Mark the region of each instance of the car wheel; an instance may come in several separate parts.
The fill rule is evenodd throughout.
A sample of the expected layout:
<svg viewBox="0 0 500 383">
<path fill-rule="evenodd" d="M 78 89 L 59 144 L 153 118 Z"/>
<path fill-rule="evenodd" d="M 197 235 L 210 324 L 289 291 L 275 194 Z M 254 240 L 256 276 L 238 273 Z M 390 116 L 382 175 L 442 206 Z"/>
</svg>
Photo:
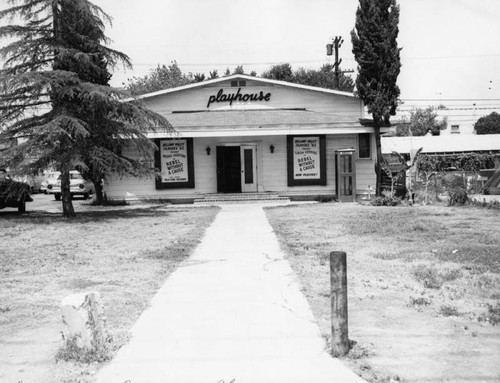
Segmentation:
<svg viewBox="0 0 500 383">
<path fill-rule="evenodd" d="M 54 196 L 56 201 L 60 201 L 61 197 L 61 194 L 58 193 L 54 194 Z"/>
<path fill-rule="evenodd" d="M 85 200 L 89 199 L 89 193 L 84 193 L 83 196 L 84 201 Z"/>
<path fill-rule="evenodd" d="M 24 213 L 26 210 L 26 203 L 24 199 L 23 200 L 18 202 L 18 212 L 20 213 Z"/>
</svg>

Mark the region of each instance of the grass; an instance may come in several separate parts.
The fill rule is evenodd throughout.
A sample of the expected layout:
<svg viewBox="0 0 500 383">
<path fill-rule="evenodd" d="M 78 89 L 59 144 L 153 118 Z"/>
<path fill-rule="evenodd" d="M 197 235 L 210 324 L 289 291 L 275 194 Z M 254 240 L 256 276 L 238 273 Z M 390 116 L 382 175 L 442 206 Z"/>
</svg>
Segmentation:
<svg viewBox="0 0 500 383">
<path fill-rule="evenodd" d="M 108 331 L 113 339 L 110 349 L 115 351 L 128 340 L 129 330 L 140 314 L 149 304 L 150 299 L 172 271 L 189 256 L 216 215 L 218 208 L 187 208 L 153 206 L 146 208 L 132 208 L 113 210 L 100 210 L 80 212 L 75 219 L 66 219 L 57 214 L 30 212 L 24 215 L 4 214 L 0 220 L 0 340 L 28 330 L 40 328 L 42 332 L 55 331 L 63 325 L 60 318 L 60 301 L 67 295 L 92 289 L 99 291 L 107 319 Z M 77 376 L 85 370 L 85 365 L 67 370 L 60 366 L 53 370 L 63 369 L 64 375 L 71 374 Z M 72 352 L 71 345 L 67 345 L 61 351 L 60 360 L 66 360 Z M 71 377 L 55 377 L 53 382 L 71 381 Z M 7 367 L 13 367 L 13 362 L 7 366 L 0 362 L 0 370 L 8 374 Z M 23 355 L 18 358 L 25 363 L 32 356 Z M 2 352 L 9 353 L 8 344 Z M 21 380 L 15 374 L 16 381 Z"/>
<path fill-rule="evenodd" d="M 355 352 L 344 361 L 369 382 L 379 381 L 380 376 L 398 376 L 404 381 L 500 380 L 500 373 L 495 362 L 500 356 L 494 324 L 499 322 L 500 260 L 498 250 L 500 246 L 500 212 L 495 209 L 482 209 L 475 207 L 418 206 L 378 207 L 350 204 L 328 203 L 324 204 L 267 208 L 267 215 L 300 282 L 324 337 L 330 340 L 330 299 L 325 292 L 329 291 L 329 267 L 328 256 L 331 251 L 346 251 L 348 261 L 349 337 L 357 343 L 370 346 L 371 353 Z M 466 328 L 472 331 L 456 331 L 456 328 Z M 473 356 L 468 354 L 471 349 L 478 350 Z M 476 365 L 482 365 L 481 371 L 477 371 Z"/>
</svg>

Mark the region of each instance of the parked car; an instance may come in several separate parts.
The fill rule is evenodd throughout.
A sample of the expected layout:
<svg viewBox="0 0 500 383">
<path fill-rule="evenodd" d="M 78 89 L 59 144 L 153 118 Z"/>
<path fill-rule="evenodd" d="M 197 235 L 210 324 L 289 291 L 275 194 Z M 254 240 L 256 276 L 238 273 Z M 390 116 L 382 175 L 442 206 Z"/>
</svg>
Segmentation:
<svg viewBox="0 0 500 383">
<path fill-rule="evenodd" d="M 45 173 L 45 180 L 42 181 L 40 188 L 42 193 L 47 194 L 48 192 L 48 185 L 53 185 L 57 183 L 60 172 L 58 171 L 50 171 Z"/>
<path fill-rule="evenodd" d="M 16 181 L 12 180 L 5 169 L 0 169 L 0 209 L 8 207 L 17 208 L 20 214 L 26 211 L 26 202 L 32 202 L 33 200 L 30 195 L 30 186 L 26 183 Z"/>
<path fill-rule="evenodd" d="M 76 195 L 83 196 L 84 199 L 88 199 L 91 194 L 95 193 L 95 187 L 93 182 L 84 179 L 81 174 L 77 171 L 70 171 L 70 189 L 71 197 Z M 54 194 L 55 200 L 59 201 L 61 198 L 61 177 L 60 174 L 56 183 L 47 185 L 47 192 L 50 194 Z"/>
<path fill-rule="evenodd" d="M 40 175 L 27 175 L 19 176 L 19 175 L 13 177 L 14 180 L 20 182 L 28 184 L 30 188 L 30 193 L 32 194 L 41 192 L 41 186 L 44 177 Z"/>
</svg>

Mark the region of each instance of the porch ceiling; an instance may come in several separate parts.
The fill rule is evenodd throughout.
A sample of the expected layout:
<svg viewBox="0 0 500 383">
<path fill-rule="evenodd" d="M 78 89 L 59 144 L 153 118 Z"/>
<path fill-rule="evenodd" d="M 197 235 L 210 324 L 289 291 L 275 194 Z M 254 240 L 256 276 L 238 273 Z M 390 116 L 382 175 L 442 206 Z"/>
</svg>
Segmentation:
<svg viewBox="0 0 500 383">
<path fill-rule="evenodd" d="M 293 134 L 333 134 L 366 133 L 373 132 L 373 128 L 361 125 L 355 116 L 342 116 L 302 110 L 287 110 L 265 109 L 262 110 L 201 111 L 197 112 L 172 113 L 165 116 L 180 136 L 199 137 L 247 136 L 284 135 Z M 164 137 L 165 133 L 150 133 L 150 137 Z"/>
</svg>

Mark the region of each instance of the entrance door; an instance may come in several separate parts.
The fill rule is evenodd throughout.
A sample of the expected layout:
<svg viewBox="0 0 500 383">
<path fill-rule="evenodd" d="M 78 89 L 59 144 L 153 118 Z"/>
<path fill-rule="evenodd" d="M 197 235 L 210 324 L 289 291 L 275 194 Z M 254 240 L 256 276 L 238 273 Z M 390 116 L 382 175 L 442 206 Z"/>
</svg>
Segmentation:
<svg viewBox="0 0 500 383">
<path fill-rule="evenodd" d="M 355 170 L 354 155 L 355 152 L 351 150 L 340 150 L 336 152 L 337 172 L 337 191 L 339 200 L 343 202 L 354 202 L 356 198 Z"/>
<path fill-rule="evenodd" d="M 256 145 L 242 145 L 240 148 L 241 176 L 241 186 L 242 192 L 257 192 L 257 182 L 256 149 Z"/>
<path fill-rule="evenodd" d="M 217 192 L 222 193 L 230 193 L 253 192 L 257 192 L 257 174 L 256 145 L 251 144 L 238 146 L 217 146 L 217 154 Z"/>
<path fill-rule="evenodd" d="M 217 160 L 216 158 L 217 166 L 217 191 L 220 193 L 241 193 L 242 190 L 241 185 L 241 161 L 240 146 L 217 146 Z"/>
</svg>

